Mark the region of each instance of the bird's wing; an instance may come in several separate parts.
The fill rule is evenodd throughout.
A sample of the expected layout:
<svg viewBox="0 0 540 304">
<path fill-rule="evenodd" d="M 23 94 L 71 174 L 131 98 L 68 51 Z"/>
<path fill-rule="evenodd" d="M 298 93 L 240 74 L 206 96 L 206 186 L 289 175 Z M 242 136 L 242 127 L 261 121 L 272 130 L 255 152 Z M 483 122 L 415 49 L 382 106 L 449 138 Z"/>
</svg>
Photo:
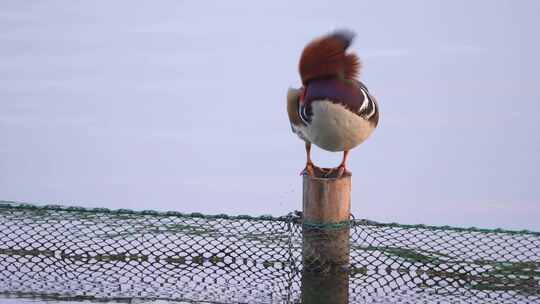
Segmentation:
<svg viewBox="0 0 540 304">
<path fill-rule="evenodd" d="M 369 93 L 369 91 L 365 85 L 365 84 L 359 81 L 357 81 L 357 83 L 360 87 L 366 94 L 370 101 L 370 106 L 365 109 L 364 113 L 362 113 L 371 124 L 375 127 L 377 127 L 379 120 L 379 106 L 377 101 L 375 97 Z"/>
<path fill-rule="evenodd" d="M 289 120 L 292 125 L 302 125 L 303 123 L 299 113 L 299 103 L 300 91 L 299 89 L 289 88 L 287 94 L 287 111 Z"/>
<path fill-rule="evenodd" d="M 306 105 L 309 106 L 314 100 L 328 100 L 332 102 L 341 104 L 350 110 L 371 123 L 376 126 L 378 122 L 378 106 L 375 99 L 370 94 L 366 87 L 358 81 L 350 81 L 333 78 L 334 79 L 324 79 L 312 81 L 307 88 L 305 93 Z"/>
<path fill-rule="evenodd" d="M 370 116 L 366 119 L 376 128 L 379 122 L 379 106 L 377 101 L 375 97 L 372 95 L 368 93 L 368 97 L 369 97 L 372 103 L 373 107 L 373 115 Z"/>
</svg>

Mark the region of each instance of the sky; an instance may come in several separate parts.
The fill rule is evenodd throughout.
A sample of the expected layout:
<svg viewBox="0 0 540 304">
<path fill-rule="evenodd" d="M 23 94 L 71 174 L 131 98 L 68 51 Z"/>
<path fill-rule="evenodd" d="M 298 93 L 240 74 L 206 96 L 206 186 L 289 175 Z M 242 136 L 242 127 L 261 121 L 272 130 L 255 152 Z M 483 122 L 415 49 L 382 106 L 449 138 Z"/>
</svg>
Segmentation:
<svg viewBox="0 0 540 304">
<path fill-rule="evenodd" d="M 538 39 L 540 1 L 255 1 L 15 1 L 0 1 L 0 200 L 96 207 L 168 210 L 186 212 L 282 215 L 301 208 L 301 170 L 305 164 L 304 144 L 291 132 L 285 109 L 286 88 L 300 86 L 297 64 L 302 48 L 313 38 L 343 27 L 358 33 L 352 48 L 364 62 L 361 79 L 379 101 L 381 112 L 379 127 L 369 139 L 350 153 L 348 167 L 353 173 L 352 212 L 356 217 L 385 222 L 540 230 L 540 89 L 540 43 Z M 313 148 L 314 164 L 328 168 L 339 164 L 342 155 Z"/>
</svg>

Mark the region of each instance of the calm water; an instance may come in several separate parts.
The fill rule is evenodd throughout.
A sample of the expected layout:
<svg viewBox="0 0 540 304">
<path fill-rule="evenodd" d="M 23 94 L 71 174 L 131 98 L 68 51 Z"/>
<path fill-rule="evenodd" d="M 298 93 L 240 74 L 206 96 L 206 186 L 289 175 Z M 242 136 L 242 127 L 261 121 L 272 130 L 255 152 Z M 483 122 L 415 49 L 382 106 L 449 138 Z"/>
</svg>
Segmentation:
<svg viewBox="0 0 540 304">
<path fill-rule="evenodd" d="M 352 49 L 364 60 L 363 80 L 381 103 L 381 125 L 372 138 L 351 153 L 349 168 L 353 173 L 352 213 L 357 217 L 387 222 L 540 230 L 540 159 L 539 94 L 540 44 L 535 40 L 540 2 L 467 1 L 348 4 L 347 8 L 328 1 L 276 1 L 255 4 L 244 1 L 218 1 L 145 3 L 100 1 L 86 2 L 44 1 L 38 2 L 4 1 L 0 4 L 0 177 L 0 199 L 94 207 L 172 210 L 187 212 L 283 215 L 302 206 L 299 173 L 304 163 L 303 144 L 291 134 L 284 107 L 286 88 L 299 85 L 296 64 L 303 45 L 315 36 L 338 27 L 349 27 L 360 34 Z M 339 164 L 340 155 L 315 149 L 313 158 L 317 164 L 327 167 Z"/>
<path fill-rule="evenodd" d="M 347 8 L 325 1 L 274 1 L 256 4 L 244 1 L 220 1 L 144 3 L 99 1 L 85 2 L 44 1 L 36 2 L 2 1 L 0 8 L 0 122 L 0 199 L 114 208 L 175 210 L 186 212 L 283 215 L 302 206 L 299 173 L 305 163 L 303 145 L 291 132 L 284 108 L 286 88 L 299 85 L 296 65 L 301 49 L 313 37 L 343 25 L 360 33 L 353 47 L 365 63 L 362 78 L 381 103 L 381 124 L 371 139 L 351 153 L 349 166 L 353 174 L 352 210 L 356 217 L 391 222 L 540 230 L 540 181 L 539 93 L 539 45 L 536 39 L 538 2 L 479 1 L 474 3 L 417 1 L 395 4 L 351 3 Z M 341 155 L 314 149 L 315 163 L 327 167 L 338 165 Z"/>
</svg>

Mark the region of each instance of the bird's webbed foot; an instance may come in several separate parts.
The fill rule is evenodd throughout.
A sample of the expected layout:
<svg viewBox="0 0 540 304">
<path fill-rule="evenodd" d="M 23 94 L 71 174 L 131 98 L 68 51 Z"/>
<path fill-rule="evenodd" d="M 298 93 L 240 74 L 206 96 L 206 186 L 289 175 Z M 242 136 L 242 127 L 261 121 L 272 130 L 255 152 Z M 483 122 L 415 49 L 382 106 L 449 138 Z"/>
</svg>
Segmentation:
<svg viewBox="0 0 540 304">
<path fill-rule="evenodd" d="M 340 164 L 338 167 L 327 169 L 324 174 L 324 177 L 327 178 L 339 178 L 343 176 L 345 173 L 345 175 L 349 175 L 352 173 L 351 172 L 347 170 L 345 164 Z"/>
<path fill-rule="evenodd" d="M 306 165 L 306 166 L 300 173 L 300 175 L 307 175 L 311 177 L 315 177 L 315 171 L 318 170 L 322 170 L 316 166 L 311 162 L 307 162 Z"/>
</svg>

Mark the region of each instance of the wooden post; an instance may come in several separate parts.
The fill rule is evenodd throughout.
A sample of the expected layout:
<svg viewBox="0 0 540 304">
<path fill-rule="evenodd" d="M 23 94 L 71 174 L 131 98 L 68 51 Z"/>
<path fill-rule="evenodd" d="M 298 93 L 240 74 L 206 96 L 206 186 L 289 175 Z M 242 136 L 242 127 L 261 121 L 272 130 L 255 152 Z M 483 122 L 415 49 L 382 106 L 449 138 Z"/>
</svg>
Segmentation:
<svg viewBox="0 0 540 304">
<path fill-rule="evenodd" d="M 347 174 L 339 178 L 321 178 L 321 172 L 316 172 L 315 177 L 303 176 L 303 242 L 302 251 L 303 263 L 302 286 L 302 303 L 348 303 L 348 286 L 349 276 L 348 272 L 349 256 L 349 225 L 350 205 L 351 175 Z"/>
</svg>

